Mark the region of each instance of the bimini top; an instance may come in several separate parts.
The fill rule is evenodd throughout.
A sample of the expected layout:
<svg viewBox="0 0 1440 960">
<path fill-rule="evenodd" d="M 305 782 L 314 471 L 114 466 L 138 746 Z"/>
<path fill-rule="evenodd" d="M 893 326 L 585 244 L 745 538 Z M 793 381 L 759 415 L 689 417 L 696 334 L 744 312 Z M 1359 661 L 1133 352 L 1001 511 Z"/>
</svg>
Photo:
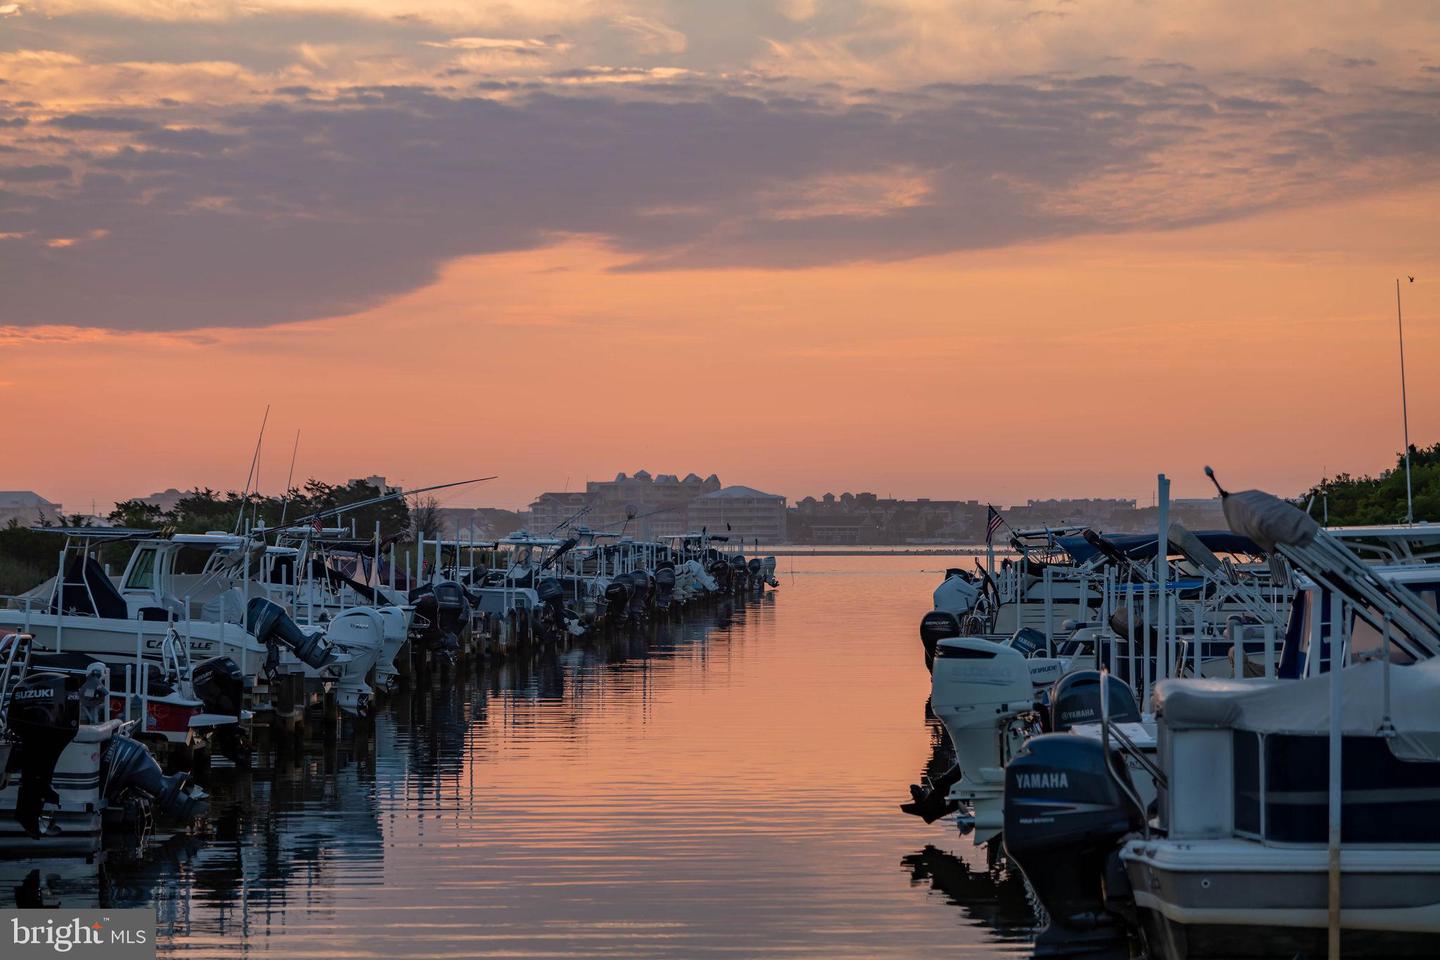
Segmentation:
<svg viewBox="0 0 1440 960">
<path fill-rule="evenodd" d="M 1251 538 L 1228 531 L 1199 531 L 1192 534 L 1214 553 L 1259 555 L 1262 551 Z M 1157 537 L 1153 534 L 1104 535 L 1105 540 L 1113 545 L 1131 559 L 1140 561 L 1155 557 Z M 1086 563 L 1100 554 L 1100 550 L 1085 540 L 1083 536 L 1064 536 L 1057 539 L 1058 544 L 1078 563 Z M 1172 545 L 1170 553 L 1178 555 L 1178 551 Z"/>
</svg>

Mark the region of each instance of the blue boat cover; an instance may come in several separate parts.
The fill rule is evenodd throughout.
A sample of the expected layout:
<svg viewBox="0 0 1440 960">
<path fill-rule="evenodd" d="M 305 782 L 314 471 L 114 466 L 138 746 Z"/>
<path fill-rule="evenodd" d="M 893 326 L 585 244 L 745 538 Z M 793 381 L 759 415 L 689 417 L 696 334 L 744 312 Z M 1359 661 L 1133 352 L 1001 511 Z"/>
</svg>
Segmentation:
<svg viewBox="0 0 1440 960">
<path fill-rule="evenodd" d="M 1224 553 L 1259 555 L 1263 552 L 1250 538 L 1228 531 L 1200 531 L 1193 534 L 1208 548 L 1219 555 Z M 1153 534 L 1108 535 L 1103 538 L 1133 560 L 1146 560 L 1155 557 L 1157 537 Z M 1100 552 L 1081 536 L 1066 536 L 1057 538 L 1058 544 L 1078 563 L 1084 564 Z M 1176 550 L 1170 549 L 1170 555 L 1178 555 Z"/>
</svg>

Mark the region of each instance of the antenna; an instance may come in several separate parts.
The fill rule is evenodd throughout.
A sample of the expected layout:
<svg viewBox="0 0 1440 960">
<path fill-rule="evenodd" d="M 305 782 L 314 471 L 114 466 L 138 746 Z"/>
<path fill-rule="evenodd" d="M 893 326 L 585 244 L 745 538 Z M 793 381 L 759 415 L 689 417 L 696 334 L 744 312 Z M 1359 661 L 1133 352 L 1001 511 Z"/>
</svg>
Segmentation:
<svg viewBox="0 0 1440 960">
<path fill-rule="evenodd" d="M 1408 437 L 1408 403 L 1407 399 L 1403 331 L 1403 321 L 1401 309 L 1400 280 L 1397 276 L 1395 282 L 1397 314 L 1397 327 L 1399 338 L 1400 378 L 1402 397 L 1402 419 L 1404 438 L 1404 458 L 1407 502 L 1406 519 L 1407 525 L 1414 522 L 1410 448 Z M 1415 278 L 1409 277 L 1412 283 Z"/>
<path fill-rule="evenodd" d="M 1225 498 L 1229 496 L 1229 492 L 1224 489 L 1219 483 L 1214 471 L 1208 464 L 1204 469 L 1205 474 L 1215 486 L 1221 497 Z"/>
</svg>

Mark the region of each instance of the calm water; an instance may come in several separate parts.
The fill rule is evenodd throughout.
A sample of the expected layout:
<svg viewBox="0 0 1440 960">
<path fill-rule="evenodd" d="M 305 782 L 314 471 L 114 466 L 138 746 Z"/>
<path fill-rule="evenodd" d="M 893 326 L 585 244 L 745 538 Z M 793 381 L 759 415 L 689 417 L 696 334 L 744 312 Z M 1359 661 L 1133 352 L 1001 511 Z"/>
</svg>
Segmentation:
<svg viewBox="0 0 1440 960">
<path fill-rule="evenodd" d="M 896 809 L 931 756 L 934 735 L 923 714 L 928 685 L 915 630 L 944 561 L 936 557 L 786 557 L 779 591 L 646 633 L 475 673 L 392 698 L 376 720 L 372 738 L 247 775 L 217 770 L 211 836 L 154 849 L 141 859 L 85 868 L 45 862 L 41 891 L 29 866 L 0 865 L 17 897 L 73 904 L 158 905 L 163 953 L 174 956 L 389 957 L 905 957 L 1025 955 L 1034 924 L 1019 875 L 992 863 L 947 821 L 928 826 Z"/>
</svg>

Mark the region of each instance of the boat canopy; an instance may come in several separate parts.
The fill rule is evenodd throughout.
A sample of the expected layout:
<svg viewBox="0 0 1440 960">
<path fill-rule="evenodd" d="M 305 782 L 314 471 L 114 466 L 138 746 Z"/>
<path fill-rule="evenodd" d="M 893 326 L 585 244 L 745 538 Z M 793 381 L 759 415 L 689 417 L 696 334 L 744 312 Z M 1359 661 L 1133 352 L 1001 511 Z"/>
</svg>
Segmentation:
<svg viewBox="0 0 1440 960">
<path fill-rule="evenodd" d="M 1200 531 L 1192 533 L 1202 544 L 1215 553 L 1243 554 L 1258 555 L 1262 551 L 1251 538 L 1228 531 Z M 1157 536 L 1153 534 L 1106 535 L 1104 539 L 1133 560 L 1141 561 L 1153 558 L 1156 553 Z M 1062 536 L 1056 542 L 1078 563 L 1086 563 L 1100 554 L 1100 550 L 1091 544 L 1082 536 Z M 1169 553 L 1176 555 L 1180 554 L 1172 544 Z"/>
</svg>

